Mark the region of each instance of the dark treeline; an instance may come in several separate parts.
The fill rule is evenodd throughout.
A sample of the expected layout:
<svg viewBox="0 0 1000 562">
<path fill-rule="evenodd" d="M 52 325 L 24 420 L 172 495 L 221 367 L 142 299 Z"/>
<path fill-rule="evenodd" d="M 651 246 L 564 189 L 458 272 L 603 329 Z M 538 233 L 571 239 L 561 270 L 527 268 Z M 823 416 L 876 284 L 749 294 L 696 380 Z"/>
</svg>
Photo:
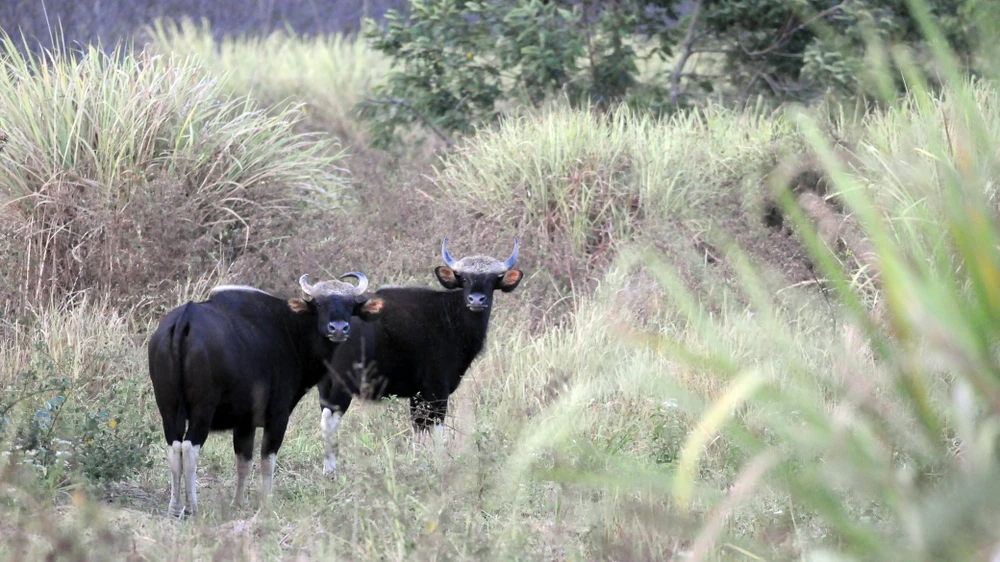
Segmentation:
<svg viewBox="0 0 1000 562">
<path fill-rule="evenodd" d="M 0 29 L 19 40 L 23 34 L 29 49 L 50 48 L 54 37 L 62 36 L 67 47 L 99 43 L 107 46 L 131 37 L 158 18 L 208 20 L 215 35 L 264 35 L 277 30 L 290 30 L 302 35 L 356 31 L 363 16 L 378 19 L 389 9 L 404 10 L 409 2 L 402 0 L 1 0 L 0 5 Z"/>
</svg>

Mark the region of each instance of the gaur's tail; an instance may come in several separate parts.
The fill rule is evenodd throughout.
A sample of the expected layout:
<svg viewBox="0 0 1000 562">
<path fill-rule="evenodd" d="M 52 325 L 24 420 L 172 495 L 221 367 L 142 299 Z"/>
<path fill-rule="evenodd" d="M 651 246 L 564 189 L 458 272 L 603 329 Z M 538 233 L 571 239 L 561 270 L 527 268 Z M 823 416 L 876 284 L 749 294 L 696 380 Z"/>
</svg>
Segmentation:
<svg viewBox="0 0 1000 562">
<path fill-rule="evenodd" d="M 184 378 L 184 353 L 185 347 L 184 342 L 189 332 L 189 313 L 192 303 L 188 302 L 184 306 L 175 323 L 171 332 L 170 353 L 174 371 L 174 380 L 177 386 L 178 416 L 179 423 L 186 425 L 188 417 L 183 378 Z"/>
</svg>

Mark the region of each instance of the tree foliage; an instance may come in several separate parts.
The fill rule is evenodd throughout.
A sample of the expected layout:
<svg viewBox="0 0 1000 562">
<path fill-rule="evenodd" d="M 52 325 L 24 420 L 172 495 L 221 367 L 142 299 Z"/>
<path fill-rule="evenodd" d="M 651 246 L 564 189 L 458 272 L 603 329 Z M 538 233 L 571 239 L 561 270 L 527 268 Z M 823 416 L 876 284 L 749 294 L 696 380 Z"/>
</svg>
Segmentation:
<svg viewBox="0 0 1000 562">
<path fill-rule="evenodd" d="M 391 56 L 397 64 L 386 85 L 363 108 L 377 143 L 389 143 L 400 126 L 430 125 L 445 137 L 493 122 L 506 107 L 536 103 L 562 93 L 572 101 L 605 105 L 620 102 L 661 111 L 714 99 L 727 103 L 744 103 L 759 96 L 776 101 L 813 101 L 828 97 L 844 98 L 871 93 L 871 83 L 863 69 L 868 45 L 875 39 L 889 45 L 907 44 L 921 63 L 922 37 L 907 0 L 619 0 L 505 0 L 412 0 L 408 17 L 390 10 L 385 28 L 369 25 L 367 35 L 378 49 Z M 927 5 L 956 53 L 971 67 L 976 37 L 974 22 L 988 12 L 985 0 L 933 0 Z M 640 66 L 660 69 L 641 73 Z M 660 64 L 642 64 L 650 59 Z"/>
<path fill-rule="evenodd" d="M 715 3 L 699 24 L 703 32 L 695 50 L 717 51 L 724 54 L 725 72 L 743 99 L 757 93 L 784 100 L 810 101 L 824 95 L 849 95 L 867 92 L 863 62 L 869 42 L 876 39 L 887 45 L 909 45 L 921 51 L 922 35 L 910 11 L 908 0 L 793 0 L 729 0 Z M 952 0 L 931 0 L 927 4 L 955 51 L 965 57 L 973 48 L 969 26 L 971 12 L 965 7 L 972 2 L 956 2 Z"/>
</svg>

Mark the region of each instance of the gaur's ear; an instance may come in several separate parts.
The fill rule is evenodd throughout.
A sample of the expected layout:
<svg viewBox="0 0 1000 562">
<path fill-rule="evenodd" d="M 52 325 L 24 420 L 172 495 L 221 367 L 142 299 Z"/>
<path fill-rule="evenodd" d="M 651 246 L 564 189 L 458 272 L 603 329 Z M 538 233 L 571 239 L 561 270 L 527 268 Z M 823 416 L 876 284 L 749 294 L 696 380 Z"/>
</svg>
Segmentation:
<svg viewBox="0 0 1000 562">
<path fill-rule="evenodd" d="M 524 276 L 521 271 L 516 269 L 512 269 L 504 273 L 499 280 L 498 287 L 505 293 L 513 291 L 518 285 Z"/>
<path fill-rule="evenodd" d="M 300 313 L 305 313 L 309 312 L 309 304 L 304 300 L 300 298 L 290 298 L 287 302 L 288 306 L 293 312 Z"/>
<path fill-rule="evenodd" d="M 447 289 L 454 289 L 461 288 L 462 285 L 460 277 L 456 274 L 454 270 L 446 266 L 438 266 L 435 270 L 435 274 L 443 287 Z"/>
<path fill-rule="evenodd" d="M 386 302 L 381 297 L 371 297 L 365 302 L 356 307 L 357 312 L 356 315 L 366 321 L 371 320 L 381 312 Z"/>
</svg>

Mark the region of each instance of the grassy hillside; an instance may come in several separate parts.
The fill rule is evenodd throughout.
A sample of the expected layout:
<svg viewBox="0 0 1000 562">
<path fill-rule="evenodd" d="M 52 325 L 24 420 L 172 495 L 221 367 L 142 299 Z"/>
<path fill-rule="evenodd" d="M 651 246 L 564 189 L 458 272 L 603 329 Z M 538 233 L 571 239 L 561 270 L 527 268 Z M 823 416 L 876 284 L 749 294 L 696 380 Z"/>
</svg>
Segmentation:
<svg viewBox="0 0 1000 562">
<path fill-rule="evenodd" d="M 521 112 L 432 163 L 394 158 L 366 148 L 347 110 L 386 69 L 363 48 L 341 39 L 228 41 L 217 51 L 194 27 L 160 28 L 152 52 L 25 59 L 7 43 L 0 112 L 9 141 L 0 156 L 0 455 L 0 554 L 23 559 L 570 560 L 989 560 L 999 552 L 996 435 L 1000 382 L 993 337 L 1000 321 L 998 236 L 995 227 L 996 130 L 1000 129 L 1000 98 L 993 82 L 952 79 L 942 95 L 915 84 L 911 96 L 858 116 L 819 108 L 766 114 L 713 107 L 657 121 L 619 108 L 608 115 L 556 105 Z M 311 393 L 295 412 L 279 458 L 273 502 L 230 508 L 235 473 L 229 435 L 211 435 L 198 465 L 202 518 L 177 522 L 166 517 L 168 469 L 146 367 L 145 342 L 161 313 L 224 282 L 248 283 L 291 296 L 302 273 L 324 276 L 359 268 L 376 284 L 432 284 L 442 236 L 450 237 L 453 254 L 508 254 L 513 234 L 521 236 L 524 283 L 512 294 L 499 296 L 488 345 L 455 395 L 445 451 L 413 451 L 404 403 L 354 405 L 341 424 L 339 475 L 322 477 L 317 400 Z M 345 142 L 344 151 L 327 135 L 301 135 L 302 121 Z"/>
</svg>

